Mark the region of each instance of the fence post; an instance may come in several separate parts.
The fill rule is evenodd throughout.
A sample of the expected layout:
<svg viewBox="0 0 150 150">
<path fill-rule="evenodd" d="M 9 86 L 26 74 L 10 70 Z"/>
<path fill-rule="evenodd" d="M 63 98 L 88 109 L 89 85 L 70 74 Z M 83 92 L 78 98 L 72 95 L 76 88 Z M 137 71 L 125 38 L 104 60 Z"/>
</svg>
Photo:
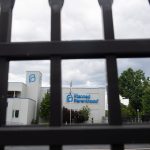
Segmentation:
<svg viewBox="0 0 150 150">
<path fill-rule="evenodd" d="M 109 124 L 112 125 L 120 125 L 122 124 L 122 120 L 121 115 L 119 95 L 118 84 L 118 77 L 116 57 L 114 56 L 108 56 L 110 57 L 106 57 L 107 72 L 108 88 L 108 114 Z M 113 0 L 98 0 L 99 3 L 102 8 L 103 25 L 104 33 L 104 39 L 107 40 L 114 40 L 114 29 L 113 25 L 112 8 Z M 117 145 L 113 145 L 115 144 L 111 145 L 111 149 L 114 150 L 123 150 L 124 147 L 123 144 Z"/>
<path fill-rule="evenodd" d="M 12 11 L 14 4 L 15 1 L 13 0 L 1 0 L 0 3 L 1 8 L 0 17 L 0 42 L 3 43 L 9 43 L 11 38 L 11 33 L 12 15 Z M 7 92 L 8 76 L 8 72 L 9 62 L 8 60 L 4 58 L 0 58 L 0 126 L 1 126 L 5 125 L 6 121 L 6 116 L 7 98 Z"/>
<path fill-rule="evenodd" d="M 0 17 L 0 42 L 7 43 L 9 43 L 11 39 L 12 17 L 12 12 L 15 1 L 16 0 L 1 0 L 0 3 L 1 8 Z M 7 93 L 8 79 L 8 75 L 9 61 L 8 60 L 4 58 L 0 58 L 0 127 L 5 125 L 6 123 L 6 118 L 7 100 Z M 4 150 L 4 145 L 0 145 L 0 150 Z"/>
<path fill-rule="evenodd" d="M 62 122 L 62 112 L 61 87 L 61 58 L 59 57 L 55 57 L 55 56 L 51 58 L 51 95 L 51 102 L 50 119 L 50 126 L 61 126 Z M 51 41 L 61 41 L 61 11 L 64 1 L 65 0 L 49 0 L 49 3 L 51 7 Z M 62 149 L 62 145 L 51 145 L 50 149 L 53 150 L 60 150 Z"/>
</svg>

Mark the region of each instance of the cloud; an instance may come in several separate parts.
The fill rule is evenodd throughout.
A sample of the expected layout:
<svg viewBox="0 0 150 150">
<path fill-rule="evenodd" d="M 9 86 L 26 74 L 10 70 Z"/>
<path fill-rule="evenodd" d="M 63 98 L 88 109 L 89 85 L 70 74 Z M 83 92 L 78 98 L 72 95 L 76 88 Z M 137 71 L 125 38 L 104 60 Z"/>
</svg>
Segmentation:
<svg viewBox="0 0 150 150">
<path fill-rule="evenodd" d="M 77 1 L 73 0 L 65 0 L 65 2 L 62 11 L 62 39 L 65 40 L 81 40 L 98 39 L 102 39 L 102 31 L 101 12 L 100 7 L 97 0 L 81 0 Z"/>
<path fill-rule="evenodd" d="M 150 33 L 148 32 L 147 32 L 150 28 L 150 17 L 149 13 L 150 11 L 150 7 L 148 1 L 149 0 L 115 0 L 113 6 L 114 27 L 115 31 L 115 35 L 117 39 L 121 39 L 138 38 L 148 38 L 150 37 Z"/>
<path fill-rule="evenodd" d="M 146 77 L 150 77 L 150 68 L 149 70 L 150 59 L 148 58 L 132 58 L 130 59 L 118 59 L 118 69 L 119 75 L 125 70 L 130 67 L 131 68 L 133 68 L 135 70 L 141 69 L 145 73 Z"/>
<path fill-rule="evenodd" d="M 67 60 L 62 62 L 62 71 L 63 77 L 62 75 L 63 84 L 65 84 L 65 85 L 71 81 L 73 81 L 75 87 L 76 86 L 94 86 L 95 84 L 95 87 L 102 86 L 106 85 L 106 70 L 105 61 L 100 59 L 96 60 L 97 59 L 90 59 L 92 60 L 86 59 L 87 60 L 80 59 L 82 60 Z"/>
<path fill-rule="evenodd" d="M 69 86 L 70 81 L 74 82 L 73 83 L 73 86 L 77 86 L 88 87 L 92 86 L 93 87 L 97 87 L 106 85 L 106 78 L 105 65 L 104 60 L 69 60 L 67 61 L 63 61 L 62 64 L 62 82 L 63 86 Z M 46 61 L 12 61 L 10 62 L 9 77 L 9 81 L 12 82 L 24 82 L 25 84 L 26 72 L 27 71 L 38 71 L 42 72 L 43 77 L 43 81 L 42 85 L 45 86 L 49 86 L 50 70 L 50 63 L 47 59 Z"/>
<path fill-rule="evenodd" d="M 15 4 L 13 11 L 12 37 L 12 41 L 19 41 L 17 42 L 26 41 L 45 41 L 45 40 L 49 41 L 50 39 L 50 8 L 48 4 L 48 0 L 18 0 L 20 1 L 16 1 Z"/>
<path fill-rule="evenodd" d="M 9 67 L 9 82 L 24 82 L 25 84 L 26 78 L 26 71 L 40 71 L 42 74 L 42 86 L 49 86 L 50 84 L 50 61 L 46 60 L 42 60 L 40 61 L 11 61 Z"/>
<path fill-rule="evenodd" d="M 9 73 L 9 80 L 7 81 L 12 82 L 21 82 L 25 83 L 25 76 L 23 76 L 19 74 Z M 16 79 L 17 79 L 17 80 L 16 81 Z"/>
<path fill-rule="evenodd" d="M 65 0 L 64 5 L 62 11 L 62 40 L 84 40 L 103 39 L 101 9 L 98 3 L 98 0 Z M 47 0 L 16 0 L 13 15 L 12 42 L 31 41 L 50 41 L 50 30 L 51 26 L 50 15 L 51 11 Z M 150 29 L 150 7 L 147 0 L 115 0 L 113 6 L 113 12 L 115 35 L 116 39 L 129 38 L 150 38 L 150 32 L 148 32 Z M 70 60 L 62 61 L 62 84 L 65 86 L 69 86 L 69 83 L 72 79 L 73 83 L 73 86 L 92 87 L 96 87 L 108 84 L 107 83 L 106 78 L 106 67 L 105 60 L 96 59 L 86 60 L 81 59 L 79 60 Z M 43 86 L 49 86 L 50 70 L 50 65 L 49 61 L 17 61 L 15 62 L 11 62 L 10 65 L 9 81 L 14 81 L 25 82 L 25 71 L 32 70 L 41 71 L 43 75 Z M 148 77 L 150 76 L 150 72 L 148 67 L 149 61 L 148 59 L 118 59 L 118 69 L 119 74 L 124 70 L 129 67 L 133 67 L 135 69 L 142 69 Z"/>
</svg>

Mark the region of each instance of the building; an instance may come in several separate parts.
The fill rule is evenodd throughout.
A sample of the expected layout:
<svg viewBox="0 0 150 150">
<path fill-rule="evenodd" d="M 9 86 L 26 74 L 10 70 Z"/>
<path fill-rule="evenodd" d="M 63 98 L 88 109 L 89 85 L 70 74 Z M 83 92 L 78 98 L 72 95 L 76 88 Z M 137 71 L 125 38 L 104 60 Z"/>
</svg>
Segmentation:
<svg viewBox="0 0 150 150">
<path fill-rule="evenodd" d="M 70 88 L 63 88 L 62 90 L 62 94 L 63 106 L 67 108 L 75 110 L 79 110 L 83 108 L 83 106 L 88 106 L 89 109 L 90 107 L 90 111 L 89 122 L 99 123 L 103 122 L 103 118 L 105 117 L 105 89 L 103 88 L 72 88 L 70 92 Z"/>
<path fill-rule="evenodd" d="M 42 74 L 38 71 L 27 71 L 26 76 L 26 84 L 17 82 L 10 82 L 8 85 L 8 100 L 7 98 L 8 104 L 7 111 L 6 122 L 9 126 L 9 124 L 13 124 L 26 125 L 31 124 L 31 122 L 37 118 L 37 110 L 41 96 L 40 92 L 41 88 L 41 82 Z"/>
<path fill-rule="evenodd" d="M 26 84 L 17 82 L 10 82 L 8 85 L 8 100 L 7 114 L 6 121 L 8 125 L 13 124 L 13 125 L 17 124 L 22 125 L 26 125 L 31 124 L 32 121 L 37 119 L 38 109 L 43 97 L 44 97 L 45 93 L 50 92 L 50 88 L 48 87 L 43 87 L 41 86 L 42 78 L 42 74 L 38 71 L 27 71 L 26 78 Z M 105 88 L 62 88 L 62 102 L 63 106 L 69 109 L 78 110 L 82 109 L 83 106 L 88 106 L 90 109 L 90 113 L 89 122 L 99 123 L 103 122 L 103 119 L 105 115 Z"/>
</svg>

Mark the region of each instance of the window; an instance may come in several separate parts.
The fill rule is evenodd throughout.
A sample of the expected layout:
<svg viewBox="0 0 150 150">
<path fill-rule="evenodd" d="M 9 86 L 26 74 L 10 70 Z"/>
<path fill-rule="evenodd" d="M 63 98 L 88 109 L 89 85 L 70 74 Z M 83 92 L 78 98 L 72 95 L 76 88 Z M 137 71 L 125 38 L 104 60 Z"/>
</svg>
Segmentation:
<svg viewBox="0 0 150 150">
<path fill-rule="evenodd" d="M 12 118 L 19 118 L 19 110 L 13 110 L 12 113 Z"/>
<path fill-rule="evenodd" d="M 14 92 L 12 91 L 8 91 L 7 96 L 9 98 L 13 98 L 14 96 Z"/>
<path fill-rule="evenodd" d="M 15 110 L 15 118 L 18 118 L 19 116 L 19 110 Z"/>
</svg>

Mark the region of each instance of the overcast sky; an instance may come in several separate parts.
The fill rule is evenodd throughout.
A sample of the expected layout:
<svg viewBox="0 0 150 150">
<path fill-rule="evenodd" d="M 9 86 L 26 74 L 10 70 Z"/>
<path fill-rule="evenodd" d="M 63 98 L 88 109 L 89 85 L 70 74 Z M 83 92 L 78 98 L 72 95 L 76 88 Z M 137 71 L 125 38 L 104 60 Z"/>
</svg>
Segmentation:
<svg viewBox="0 0 150 150">
<path fill-rule="evenodd" d="M 98 4 L 98 0 L 65 0 L 64 5 L 62 11 L 62 40 L 84 40 L 103 39 L 102 25 L 101 10 Z M 50 41 L 50 8 L 48 4 L 48 0 L 16 0 L 13 12 L 12 40 L 12 42 L 33 41 Z M 116 39 L 141 38 L 150 38 L 150 5 L 148 4 L 148 0 L 114 0 L 113 8 L 113 12 L 115 35 Z M 98 87 L 106 85 L 106 73 L 105 60 L 96 59 L 98 60 L 62 60 L 62 82 L 64 86 L 68 86 L 70 81 L 72 80 L 73 86 L 88 87 Z M 25 75 L 26 71 L 33 71 L 31 70 L 41 71 L 43 75 L 43 86 L 49 86 L 50 67 L 50 63 L 47 59 L 47 61 L 18 61 L 10 63 L 9 81 L 14 82 L 25 82 Z M 149 67 L 150 59 L 119 59 L 118 62 L 119 74 L 124 70 L 130 67 L 137 69 L 141 69 L 145 71 L 146 76 L 150 76 L 150 71 Z"/>
</svg>

